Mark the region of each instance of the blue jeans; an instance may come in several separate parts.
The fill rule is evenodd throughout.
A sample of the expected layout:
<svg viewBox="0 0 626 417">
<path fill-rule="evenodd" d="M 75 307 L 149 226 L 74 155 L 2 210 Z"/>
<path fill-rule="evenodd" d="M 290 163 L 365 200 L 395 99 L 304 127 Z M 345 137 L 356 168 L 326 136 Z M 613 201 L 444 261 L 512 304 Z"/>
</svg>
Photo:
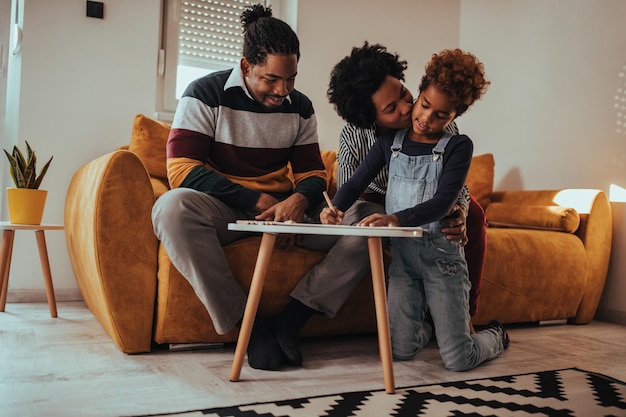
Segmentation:
<svg viewBox="0 0 626 417">
<path fill-rule="evenodd" d="M 425 234 L 423 238 L 392 238 L 391 244 L 392 260 L 389 271 L 388 297 L 393 357 L 397 360 L 411 360 L 432 338 L 433 326 L 425 320 L 426 312 L 430 311 L 441 356 L 447 369 L 458 371 L 470 370 L 485 361 L 500 355 L 503 350 L 502 340 L 498 332 L 492 329 L 487 329 L 470 336 L 469 323 L 470 319 L 468 302 L 470 285 L 466 264 L 462 250 L 457 242 L 448 241 L 443 234 L 435 232 Z"/>
</svg>

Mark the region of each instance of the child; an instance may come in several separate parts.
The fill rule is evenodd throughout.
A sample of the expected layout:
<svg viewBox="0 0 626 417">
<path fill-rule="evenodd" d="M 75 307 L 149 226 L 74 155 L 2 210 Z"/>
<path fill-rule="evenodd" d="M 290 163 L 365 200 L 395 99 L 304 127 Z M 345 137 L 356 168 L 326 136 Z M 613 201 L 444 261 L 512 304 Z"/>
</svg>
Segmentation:
<svg viewBox="0 0 626 417">
<path fill-rule="evenodd" d="M 406 61 L 401 60 L 398 54 L 389 52 L 385 46 L 378 44 L 369 44 L 366 40 L 362 47 L 353 47 L 351 53 L 338 62 L 332 69 L 327 94 L 337 113 L 347 122 L 340 133 L 337 157 L 337 186 L 339 187 L 352 176 L 377 138 L 383 133 L 411 127 L 411 112 L 415 101 L 412 94 L 404 85 L 404 73 L 407 67 Z M 469 195 L 469 208 L 463 212 L 460 208 L 465 208 L 467 194 L 461 193 L 456 211 L 444 221 L 454 227 L 442 230 L 449 234 L 448 239 L 461 240 L 468 267 L 468 272 L 471 285 L 469 303 L 471 316 L 476 315 L 479 305 L 486 248 L 486 222 L 483 208 Z M 388 171 L 386 166 L 376 177 L 361 196 L 363 200 L 379 203 L 383 212 L 388 179 Z M 453 120 L 445 129 L 451 133 L 458 134 L 458 128 Z"/>
<path fill-rule="evenodd" d="M 463 249 L 458 242 L 447 240 L 441 229 L 444 225 L 441 221 L 452 209 L 464 184 L 472 158 L 473 145 L 468 136 L 451 134 L 443 131 L 451 122 L 461 115 L 477 100 L 481 98 L 489 84 L 485 77 L 483 64 L 472 54 L 456 49 L 435 53 L 427 66 L 419 87 L 419 95 L 413 108 L 411 128 L 381 135 L 355 173 L 338 191 L 332 203 L 339 209 L 336 217 L 330 209 L 324 209 L 320 217 L 323 223 L 340 224 L 344 211 L 355 201 L 380 170 L 389 164 L 389 180 L 386 197 L 386 214 L 374 214 L 362 219 L 360 226 L 421 226 L 427 231 L 422 238 L 391 238 L 392 263 L 389 270 L 388 300 L 393 355 L 395 360 L 411 360 L 433 337 L 433 327 L 445 367 L 457 371 L 470 370 L 485 361 L 499 356 L 509 343 L 508 334 L 499 322 L 493 320 L 486 329 L 471 335 L 468 298 L 470 285 Z M 426 319 L 428 312 L 432 318 L 433 325 Z"/>
</svg>

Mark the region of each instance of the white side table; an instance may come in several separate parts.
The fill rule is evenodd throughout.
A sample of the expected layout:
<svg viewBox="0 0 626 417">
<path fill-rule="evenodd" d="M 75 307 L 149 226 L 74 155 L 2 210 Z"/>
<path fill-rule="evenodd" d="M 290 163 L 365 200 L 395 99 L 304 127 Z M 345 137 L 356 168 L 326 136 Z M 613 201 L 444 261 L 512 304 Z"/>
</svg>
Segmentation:
<svg viewBox="0 0 626 417">
<path fill-rule="evenodd" d="M 367 237 L 369 252 L 378 331 L 379 348 L 383 370 L 385 389 L 389 395 L 395 392 L 386 291 L 384 267 L 382 253 L 381 237 L 421 237 L 423 232 L 422 228 L 404 227 L 361 227 L 355 226 L 246 221 L 239 221 L 228 225 L 228 230 L 259 232 L 263 234 L 240 331 L 231 368 L 230 381 L 234 382 L 239 380 L 242 367 L 249 341 L 267 271 L 277 234 L 281 233 L 327 235 L 346 235 Z"/>
<path fill-rule="evenodd" d="M 46 230 L 64 230 L 64 225 L 46 224 L 34 225 L 14 224 L 4 221 L 0 221 L 0 230 L 2 230 L 2 239 L 0 247 L 0 312 L 4 312 L 6 303 L 11 260 L 12 256 L 15 230 L 30 230 L 35 231 L 37 242 L 40 260 L 44 277 L 44 281 L 46 288 L 46 293 L 50 311 L 51 317 L 57 317 L 57 311 L 53 285 L 47 249 L 44 232 Z"/>
</svg>

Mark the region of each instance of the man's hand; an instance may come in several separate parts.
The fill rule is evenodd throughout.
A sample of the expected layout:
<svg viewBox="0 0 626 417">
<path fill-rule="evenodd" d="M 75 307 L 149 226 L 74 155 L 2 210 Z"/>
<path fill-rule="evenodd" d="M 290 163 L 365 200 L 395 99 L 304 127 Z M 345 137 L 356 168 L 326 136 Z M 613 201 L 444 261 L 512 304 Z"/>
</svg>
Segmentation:
<svg viewBox="0 0 626 417">
<path fill-rule="evenodd" d="M 264 196 L 268 196 L 276 202 L 269 207 L 264 209 L 259 215 L 255 216 L 255 220 L 261 220 L 283 222 L 291 220 L 299 223 L 303 221 L 305 212 L 308 207 L 308 201 L 301 193 L 295 193 L 286 199 L 280 202 L 267 194 L 262 194 L 257 203 L 257 207 L 262 208 L 260 203 Z"/>
<path fill-rule="evenodd" d="M 448 226 L 442 228 L 442 232 L 446 234 L 446 239 L 454 241 L 459 241 L 460 246 L 464 246 L 467 244 L 468 240 L 466 233 L 466 220 L 467 214 L 464 207 L 457 204 L 448 216 L 443 219 L 443 222 Z"/>
<path fill-rule="evenodd" d="M 255 206 L 255 212 L 259 212 L 262 213 L 279 203 L 279 200 L 278 200 L 269 194 L 265 193 L 262 193 L 257 202 Z"/>
<path fill-rule="evenodd" d="M 300 224 L 304 219 L 305 212 L 308 207 L 308 201 L 301 193 L 295 193 L 286 199 L 280 202 L 266 193 L 262 194 L 257 203 L 257 207 L 261 207 L 261 200 L 268 201 L 264 196 L 268 196 L 277 202 L 262 211 L 259 215 L 255 216 L 256 220 L 276 221 L 279 222 L 292 221 Z M 276 247 L 282 249 L 288 249 L 296 243 L 297 234 L 278 234 L 276 241 Z"/>
</svg>

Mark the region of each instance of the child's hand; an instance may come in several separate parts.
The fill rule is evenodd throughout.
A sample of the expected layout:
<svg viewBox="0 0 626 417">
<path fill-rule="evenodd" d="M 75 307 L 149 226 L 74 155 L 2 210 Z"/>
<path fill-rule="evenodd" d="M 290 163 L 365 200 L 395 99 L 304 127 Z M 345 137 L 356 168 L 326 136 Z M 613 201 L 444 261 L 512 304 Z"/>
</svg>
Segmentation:
<svg viewBox="0 0 626 417">
<path fill-rule="evenodd" d="M 320 220 L 322 224 L 330 224 L 334 225 L 341 224 L 345 213 L 341 211 L 336 208 L 331 209 L 329 208 L 323 208 L 320 214 Z"/>
<path fill-rule="evenodd" d="M 398 227 L 402 225 L 399 220 L 394 214 L 383 214 L 377 213 L 366 217 L 360 221 L 357 225 L 360 226 L 387 226 Z"/>
</svg>

